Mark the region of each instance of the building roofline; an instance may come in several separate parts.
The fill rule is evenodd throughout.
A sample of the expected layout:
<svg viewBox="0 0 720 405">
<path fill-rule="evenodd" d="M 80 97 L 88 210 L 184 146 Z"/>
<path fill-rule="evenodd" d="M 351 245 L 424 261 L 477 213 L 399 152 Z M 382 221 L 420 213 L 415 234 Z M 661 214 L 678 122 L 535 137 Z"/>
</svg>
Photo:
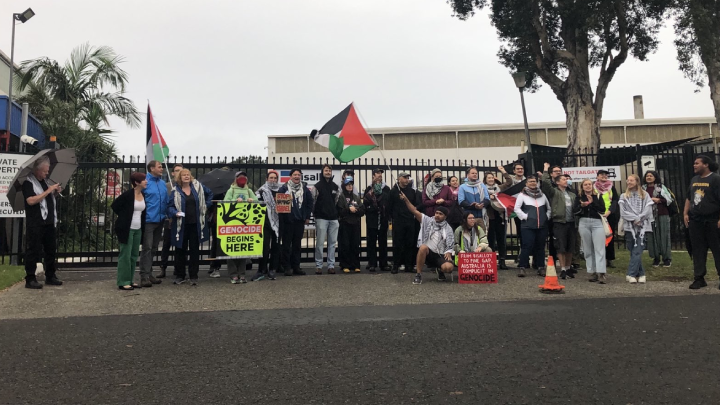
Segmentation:
<svg viewBox="0 0 720 405">
<path fill-rule="evenodd" d="M 10 66 L 10 57 L 1 50 L 0 51 L 0 57 L 7 66 Z M 15 70 L 19 70 L 20 68 L 20 66 L 16 64 L 14 64 L 15 66 Z"/>
<path fill-rule="evenodd" d="M 520 130 L 524 129 L 524 124 L 520 123 L 510 123 L 508 124 L 457 125 L 433 126 L 395 127 L 373 128 L 367 128 L 368 133 L 375 134 L 431 133 L 440 132 L 449 132 L 488 131 L 511 130 Z M 716 117 L 687 117 L 685 118 L 664 118 L 642 119 L 610 120 L 602 120 L 601 128 L 614 127 L 637 126 L 646 126 L 702 124 L 716 124 Z M 566 129 L 566 122 L 536 122 L 528 124 L 530 129 Z M 308 134 L 287 134 L 283 135 L 268 135 L 268 138 L 303 137 L 308 137 Z"/>
</svg>

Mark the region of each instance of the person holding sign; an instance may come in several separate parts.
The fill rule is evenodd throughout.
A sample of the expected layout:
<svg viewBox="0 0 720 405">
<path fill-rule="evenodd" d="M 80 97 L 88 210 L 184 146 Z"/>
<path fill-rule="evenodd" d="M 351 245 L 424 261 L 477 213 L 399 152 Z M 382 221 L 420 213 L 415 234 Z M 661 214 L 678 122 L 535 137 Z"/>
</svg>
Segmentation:
<svg viewBox="0 0 720 405">
<path fill-rule="evenodd" d="M 259 261 L 259 268 L 257 273 L 251 280 L 258 281 L 266 276 L 271 280 L 275 280 L 280 258 L 280 221 L 275 198 L 278 193 L 280 186 L 278 182 L 279 177 L 278 172 L 272 170 L 267 173 L 266 182 L 256 193 L 259 201 L 266 203 L 266 218 L 263 229 L 263 256 Z"/>
<path fill-rule="evenodd" d="M 343 190 L 337 202 L 337 210 L 339 214 L 339 232 L 340 250 L 342 251 L 341 264 L 344 273 L 350 273 L 352 268 L 357 273 L 361 272 L 360 265 L 361 220 L 366 210 L 359 196 L 354 193 L 354 181 L 352 176 L 347 176 L 343 182 Z"/>
<path fill-rule="evenodd" d="M 250 202 L 254 202 L 258 200 L 257 196 L 255 194 L 248 186 L 248 180 L 247 175 L 245 171 L 238 171 L 235 176 L 236 178 L 235 182 L 232 184 L 225 197 L 225 201 Z"/>
<path fill-rule="evenodd" d="M 142 236 L 142 230 L 145 223 L 145 199 L 142 192 L 147 186 L 146 175 L 140 172 L 135 172 L 130 175 L 132 189 L 125 192 L 114 200 L 111 207 L 117 216 L 115 228 L 119 244 L 119 253 L 117 273 L 117 285 L 120 290 L 129 291 L 142 287 L 133 283 L 133 277 L 139 253 L 139 248 Z"/>
<path fill-rule="evenodd" d="M 282 246 L 281 266 L 284 270 L 285 276 L 302 275 L 306 274 L 300 267 L 301 243 L 305 225 L 308 224 L 312 213 L 313 203 L 312 192 L 301 182 L 302 174 L 301 169 L 293 168 L 290 172 L 290 180 L 279 188 L 278 193 L 283 194 L 292 194 L 291 212 L 287 213 L 279 214 L 281 226 Z"/>
<path fill-rule="evenodd" d="M 538 178 L 534 175 L 528 175 L 526 181 L 526 186 L 521 193 L 517 195 L 514 211 L 521 221 L 522 245 L 519 260 L 519 268 L 518 277 L 525 277 L 525 270 L 531 266 L 529 260 L 531 252 L 533 255 L 533 261 L 538 267 L 538 275 L 544 277 L 545 249 L 545 243 L 547 236 L 547 222 L 551 217 L 552 212 L 550 203 L 546 197 L 538 186 Z"/>
<path fill-rule="evenodd" d="M 192 177 L 189 169 L 182 169 L 178 174 L 175 180 L 176 184 L 175 188 L 171 194 L 167 209 L 167 215 L 172 218 L 171 231 L 171 241 L 176 250 L 176 263 L 174 284 L 179 285 L 185 283 L 187 256 L 189 250 L 189 275 L 191 285 L 196 286 L 198 282 L 199 262 L 199 244 L 209 239 L 209 232 L 206 213 L 212 202 L 213 192 Z"/>
<path fill-rule="evenodd" d="M 454 250 L 456 254 L 471 252 L 493 252 L 489 245 L 487 236 L 480 226 L 478 224 L 473 214 L 467 211 L 463 216 L 463 221 L 460 227 L 457 228 L 454 233 Z M 456 266 L 458 260 L 456 255 L 455 260 Z"/>
<path fill-rule="evenodd" d="M 451 273 L 454 269 L 454 265 L 452 259 L 454 248 L 454 238 L 452 229 L 446 220 L 450 210 L 443 206 L 437 206 L 433 217 L 430 217 L 420 212 L 406 197 L 402 192 L 399 197 L 405 204 L 407 208 L 421 225 L 419 237 L 419 248 L 416 260 L 417 268 L 417 272 L 412 283 L 416 285 L 422 284 L 422 270 L 424 263 L 435 268 L 440 282 L 445 280 L 445 273 Z"/>
</svg>

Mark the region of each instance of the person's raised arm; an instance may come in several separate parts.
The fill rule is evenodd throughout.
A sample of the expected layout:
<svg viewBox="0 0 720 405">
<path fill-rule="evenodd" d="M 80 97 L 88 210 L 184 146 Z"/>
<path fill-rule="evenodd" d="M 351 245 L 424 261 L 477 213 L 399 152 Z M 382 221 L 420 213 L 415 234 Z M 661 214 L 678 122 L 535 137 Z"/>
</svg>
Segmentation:
<svg viewBox="0 0 720 405">
<path fill-rule="evenodd" d="M 400 190 L 399 195 L 400 199 L 404 202 L 409 211 L 413 214 L 418 221 L 422 221 L 422 218 L 423 214 L 417 210 L 417 208 L 406 198 L 405 194 L 401 191 Z"/>
</svg>

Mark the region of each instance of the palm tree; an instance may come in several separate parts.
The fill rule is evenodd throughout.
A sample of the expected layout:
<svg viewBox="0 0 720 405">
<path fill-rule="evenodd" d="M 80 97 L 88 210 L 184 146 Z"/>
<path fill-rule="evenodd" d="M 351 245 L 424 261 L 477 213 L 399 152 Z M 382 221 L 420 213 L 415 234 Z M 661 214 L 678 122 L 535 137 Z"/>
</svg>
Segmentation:
<svg viewBox="0 0 720 405">
<path fill-rule="evenodd" d="M 69 60 L 62 66 L 56 61 L 46 57 L 23 62 L 19 73 L 18 90 L 27 92 L 19 98 L 19 102 L 29 102 L 31 110 L 41 121 L 48 135 L 65 135 L 71 123 L 83 130 L 94 132 L 107 142 L 106 132 L 99 131 L 101 124 L 108 125 L 108 117 L 116 116 L 124 120 L 129 127 L 138 128 L 141 121 L 140 114 L 132 101 L 124 96 L 128 80 L 127 74 L 119 65 L 125 60 L 108 46 L 92 47 L 87 43 L 74 49 Z"/>
</svg>

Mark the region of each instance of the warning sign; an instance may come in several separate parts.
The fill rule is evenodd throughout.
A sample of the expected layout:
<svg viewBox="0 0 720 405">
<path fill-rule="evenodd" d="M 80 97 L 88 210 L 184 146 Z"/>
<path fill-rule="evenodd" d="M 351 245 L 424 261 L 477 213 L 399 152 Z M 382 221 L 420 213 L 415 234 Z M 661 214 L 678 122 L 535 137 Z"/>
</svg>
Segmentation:
<svg viewBox="0 0 720 405">
<path fill-rule="evenodd" d="M 20 218 L 25 217 L 24 210 L 20 211 L 14 211 L 10 205 L 7 197 L 7 193 L 13 178 L 20 169 L 20 166 L 33 156 L 32 155 L 14 154 L 0 154 L 0 218 L 4 218 L 15 217 Z"/>
</svg>

